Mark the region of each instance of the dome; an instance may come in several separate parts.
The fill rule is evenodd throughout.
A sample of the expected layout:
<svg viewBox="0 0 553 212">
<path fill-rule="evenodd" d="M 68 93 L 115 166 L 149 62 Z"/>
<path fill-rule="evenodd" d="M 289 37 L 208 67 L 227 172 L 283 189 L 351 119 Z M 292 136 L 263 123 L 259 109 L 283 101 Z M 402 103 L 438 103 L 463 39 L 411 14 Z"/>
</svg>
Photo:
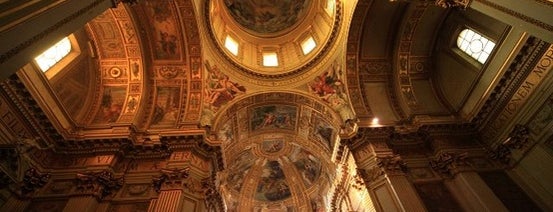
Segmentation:
<svg viewBox="0 0 553 212">
<path fill-rule="evenodd" d="M 268 34 L 277 33 L 288 30 L 304 18 L 306 11 L 310 4 L 310 0 L 281 0 L 277 1 L 273 0 L 260 0 L 256 1 L 248 0 L 226 0 L 225 5 L 229 13 L 236 22 L 246 29 L 259 34 Z"/>
<path fill-rule="evenodd" d="M 310 69 L 325 56 L 329 49 L 334 45 L 341 19 L 341 6 L 332 0 L 300 0 L 296 1 L 286 0 L 282 1 L 266 0 L 261 1 L 241 0 L 212 0 L 205 3 L 205 14 L 208 19 L 206 23 L 215 48 L 226 61 L 239 73 L 249 78 L 266 79 L 279 79 L 298 76 Z"/>
</svg>

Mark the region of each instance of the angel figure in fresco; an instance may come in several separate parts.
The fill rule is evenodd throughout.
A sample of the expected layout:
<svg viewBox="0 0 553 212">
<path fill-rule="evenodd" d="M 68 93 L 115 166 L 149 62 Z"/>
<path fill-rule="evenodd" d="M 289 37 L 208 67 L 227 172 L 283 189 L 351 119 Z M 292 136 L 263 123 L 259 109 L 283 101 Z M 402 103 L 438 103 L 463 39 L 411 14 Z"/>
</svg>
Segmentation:
<svg viewBox="0 0 553 212">
<path fill-rule="evenodd" d="M 231 101 L 237 95 L 245 93 L 246 89 L 242 86 L 237 83 L 230 81 L 229 77 L 220 71 L 216 65 L 211 67 L 206 60 L 206 67 L 209 73 L 206 91 L 207 103 L 217 108 L 229 101 Z"/>
<path fill-rule="evenodd" d="M 330 70 L 325 72 L 319 76 L 315 78 L 314 82 L 308 86 L 310 91 L 329 104 L 332 108 L 338 112 L 344 121 L 355 120 L 355 116 L 347 100 L 347 95 L 344 90 L 344 84 L 341 78 L 342 74 L 343 74 L 339 64 L 335 64 Z"/>
<path fill-rule="evenodd" d="M 340 78 L 341 71 L 334 66 L 330 71 L 326 71 L 321 75 L 317 77 L 314 81 L 309 87 L 310 91 L 312 92 L 324 100 L 328 102 L 328 98 L 334 94 L 341 93 L 343 84 L 342 80 Z"/>
</svg>

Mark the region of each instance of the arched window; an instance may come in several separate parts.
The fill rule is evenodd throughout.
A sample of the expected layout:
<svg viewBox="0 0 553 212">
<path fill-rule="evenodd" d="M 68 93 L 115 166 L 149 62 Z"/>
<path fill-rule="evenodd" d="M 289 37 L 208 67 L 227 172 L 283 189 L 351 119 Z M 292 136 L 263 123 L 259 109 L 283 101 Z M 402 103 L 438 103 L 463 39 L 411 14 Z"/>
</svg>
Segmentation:
<svg viewBox="0 0 553 212">
<path fill-rule="evenodd" d="M 43 72 L 49 71 L 48 70 L 71 52 L 72 48 L 71 42 L 70 41 L 68 37 L 66 37 L 45 51 L 35 58 L 35 62 Z"/>
<path fill-rule="evenodd" d="M 457 45 L 459 49 L 460 49 L 470 56 L 475 59 L 482 64 L 486 62 L 494 47 L 495 47 L 495 43 L 487 38 L 476 32 L 470 29 L 463 29 L 459 34 L 457 41 Z"/>
</svg>

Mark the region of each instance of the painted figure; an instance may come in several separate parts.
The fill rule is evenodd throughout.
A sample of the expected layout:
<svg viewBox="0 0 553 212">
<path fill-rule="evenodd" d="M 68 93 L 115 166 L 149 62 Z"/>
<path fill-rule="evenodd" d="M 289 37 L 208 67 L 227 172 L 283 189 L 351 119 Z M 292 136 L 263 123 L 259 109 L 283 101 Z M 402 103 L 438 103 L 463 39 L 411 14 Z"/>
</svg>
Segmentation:
<svg viewBox="0 0 553 212">
<path fill-rule="evenodd" d="M 220 71 L 218 67 L 216 66 L 211 67 L 206 60 L 206 67 L 209 73 L 206 91 L 207 103 L 217 108 L 230 101 L 237 95 L 245 93 L 246 89 L 242 86 L 237 83 L 230 81 L 229 77 Z"/>
</svg>

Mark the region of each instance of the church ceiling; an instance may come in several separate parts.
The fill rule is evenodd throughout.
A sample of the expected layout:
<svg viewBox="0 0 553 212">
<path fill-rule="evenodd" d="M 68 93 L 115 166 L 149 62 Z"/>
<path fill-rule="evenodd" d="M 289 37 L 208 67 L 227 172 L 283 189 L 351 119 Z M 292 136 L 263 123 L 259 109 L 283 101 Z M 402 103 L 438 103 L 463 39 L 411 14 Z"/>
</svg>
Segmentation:
<svg viewBox="0 0 553 212">
<path fill-rule="evenodd" d="M 304 18 L 306 11 L 310 5 L 311 1 L 307 0 L 292 1 L 288 0 L 282 1 L 259 1 L 237 0 L 225 1 L 225 5 L 234 20 L 247 29 L 260 34 L 267 34 L 276 33 L 285 30 L 289 30 L 289 28 L 296 24 Z"/>
<path fill-rule="evenodd" d="M 201 95 L 201 53 L 197 28 L 195 23 L 191 4 L 182 2 L 176 3 L 165 1 L 153 1 L 131 7 L 120 7 L 109 10 L 89 23 L 88 29 L 97 48 L 101 74 L 101 85 L 98 89 L 101 94 L 95 101 L 95 108 L 90 114 L 89 123 L 96 125 L 101 125 L 113 123 L 131 123 L 137 126 L 155 128 L 172 128 L 193 123 L 199 119 Z"/>
<path fill-rule="evenodd" d="M 111 9 L 89 22 L 85 28 L 94 50 L 90 53 L 97 70 L 92 88 L 94 95 L 87 96 L 90 105 L 84 120 L 82 138 L 99 138 L 114 146 L 126 146 L 125 154 L 140 150 L 156 152 L 165 157 L 175 157 L 169 144 L 188 146 L 179 136 L 199 135 L 204 140 L 220 159 L 212 164 L 203 158 L 193 165 L 199 169 L 218 169 L 223 195 L 231 208 L 254 209 L 261 204 L 281 209 L 294 207 L 309 210 L 319 205 L 329 205 L 329 194 L 337 173 L 336 161 L 341 160 L 340 140 L 354 137 L 359 127 L 368 129 L 372 118 L 380 118 L 388 136 L 394 130 L 416 131 L 416 127 L 410 128 L 415 116 L 449 115 L 435 91 L 432 82 L 434 44 L 430 43 L 446 14 L 444 10 L 425 3 L 392 3 L 388 1 L 361 1 L 357 2 L 312 0 L 296 1 L 257 1 L 235 0 L 181 1 L 148 1 L 132 6 L 121 6 Z M 275 51 L 281 66 L 265 67 L 262 62 L 263 51 Z M 226 36 L 233 36 L 241 46 L 235 56 L 223 46 Z M 302 53 L 300 42 L 311 36 L 318 44 L 313 53 Z M 130 171 L 154 169 L 168 164 L 158 158 Z M 71 167 L 82 168 L 97 155 L 74 162 Z M 61 168 L 64 164 L 57 159 L 49 163 Z M 127 170 L 127 165 L 118 165 L 117 170 Z M 389 127 L 399 123 L 410 126 Z M 91 142 L 74 145 L 90 146 Z M 130 167 L 132 161 L 126 158 Z"/>
</svg>

